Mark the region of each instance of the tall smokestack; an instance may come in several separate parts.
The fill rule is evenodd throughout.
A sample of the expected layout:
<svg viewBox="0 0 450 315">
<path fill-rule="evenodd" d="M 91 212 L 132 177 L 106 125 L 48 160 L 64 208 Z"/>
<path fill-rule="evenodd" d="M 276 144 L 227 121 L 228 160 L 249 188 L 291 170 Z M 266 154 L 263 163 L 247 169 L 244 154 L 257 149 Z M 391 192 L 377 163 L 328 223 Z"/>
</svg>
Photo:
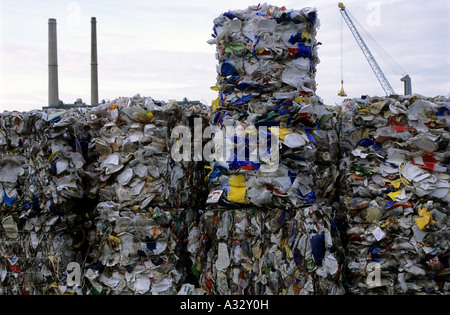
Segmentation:
<svg viewBox="0 0 450 315">
<path fill-rule="evenodd" d="M 57 106 L 59 103 L 58 77 L 58 73 L 57 50 L 57 34 L 56 19 L 51 18 L 48 20 L 49 28 L 49 53 L 48 57 L 49 59 L 49 106 Z"/>
<path fill-rule="evenodd" d="M 98 70 L 97 49 L 97 39 L 96 22 L 96 18 L 92 16 L 91 21 L 91 105 L 95 105 L 98 104 Z"/>
</svg>

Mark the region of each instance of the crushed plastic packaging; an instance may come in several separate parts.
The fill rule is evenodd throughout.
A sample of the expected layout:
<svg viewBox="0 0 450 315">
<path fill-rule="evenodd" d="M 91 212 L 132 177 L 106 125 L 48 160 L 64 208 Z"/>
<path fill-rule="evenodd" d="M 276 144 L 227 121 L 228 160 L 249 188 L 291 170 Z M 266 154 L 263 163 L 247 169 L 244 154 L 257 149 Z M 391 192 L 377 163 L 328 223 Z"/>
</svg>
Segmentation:
<svg viewBox="0 0 450 315">
<path fill-rule="evenodd" d="M 66 111 L 52 109 L 48 111 L 12 112 L 4 112 L 0 114 L 0 211 L 2 219 L 0 228 L 1 274 L 0 291 L 1 295 L 40 295 L 63 294 L 70 291 L 80 294 L 80 290 L 68 288 L 66 284 L 68 263 L 74 262 L 82 264 L 88 230 L 92 225 L 90 209 L 92 201 L 85 193 L 85 184 L 92 180 L 87 172 L 96 155 L 87 148 L 91 137 L 83 109 Z"/>
<path fill-rule="evenodd" d="M 425 97 L 416 96 L 374 97 L 365 96 L 344 101 L 342 105 L 340 138 L 341 150 L 340 168 L 341 176 L 339 191 L 345 228 L 341 235 L 346 249 L 348 291 L 352 294 L 448 294 L 450 275 L 449 262 L 450 190 L 450 154 L 448 148 L 450 138 L 449 117 L 450 99 L 443 97 Z"/>
<path fill-rule="evenodd" d="M 86 246 L 85 233 L 88 228 L 89 220 L 85 220 L 75 213 L 42 213 L 38 216 L 30 217 L 24 225 L 23 218 L 18 218 L 16 213 L 3 217 L 1 229 L 2 240 L 0 247 L 2 260 L 0 266 L 0 295 L 51 295 L 72 292 L 78 294 L 83 294 L 81 290 L 69 288 L 66 284 L 67 276 L 66 268 L 69 263 L 74 262 L 82 264 L 83 260 L 83 250 Z"/>
</svg>

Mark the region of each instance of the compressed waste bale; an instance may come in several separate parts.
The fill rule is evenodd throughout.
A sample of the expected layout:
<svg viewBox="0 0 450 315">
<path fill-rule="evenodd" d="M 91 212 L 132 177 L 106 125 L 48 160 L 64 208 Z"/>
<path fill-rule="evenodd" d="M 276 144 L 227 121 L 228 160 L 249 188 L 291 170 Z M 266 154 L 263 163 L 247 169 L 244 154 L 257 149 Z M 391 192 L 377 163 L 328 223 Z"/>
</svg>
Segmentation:
<svg viewBox="0 0 450 315">
<path fill-rule="evenodd" d="M 210 172 L 207 177 L 208 188 L 212 198 L 208 199 L 208 208 L 265 207 L 270 206 L 290 208 L 313 204 L 318 200 L 333 200 L 335 192 L 335 184 L 338 174 L 338 127 L 337 123 L 338 111 L 321 104 L 317 97 L 312 98 L 300 98 L 289 100 L 284 105 L 270 108 L 267 114 L 234 114 L 228 111 L 218 111 L 213 114 L 212 124 L 216 129 L 213 138 L 216 150 L 214 157 L 210 163 Z"/>
<path fill-rule="evenodd" d="M 99 106 L 91 111 L 91 125 L 96 126 L 96 130 L 94 134 L 95 145 L 93 149 L 99 156 L 99 165 L 96 170 L 100 175 L 98 186 L 93 189 L 98 191 L 101 201 L 113 201 L 128 206 L 132 205 L 138 208 L 144 208 L 148 205 L 155 206 L 171 206 L 175 207 L 190 206 L 201 206 L 201 195 L 196 198 L 191 197 L 201 194 L 204 183 L 204 178 L 201 173 L 193 172 L 198 168 L 203 169 L 191 159 L 178 164 L 172 161 L 171 148 L 173 144 L 171 137 L 172 130 L 181 124 L 190 124 L 186 114 L 199 116 L 203 120 L 208 119 L 204 110 L 183 108 L 175 102 L 167 102 L 156 101 L 149 97 L 143 97 L 136 95 L 131 98 L 120 98 Z"/>
<path fill-rule="evenodd" d="M 450 156 L 448 146 L 450 138 L 449 119 L 450 102 L 448 98 L 440 97 L 431 98 L 418 96 L 367 97 L 344 100 L 342 105 L 341 142 L 341 173 L 340 198 L 346 226 L 343 235 L 345 235 L 349 292 L 353 294 L 447 294 L 449 287 L 449 265 L 448 250 L 449 246 Z"/>
<path fill-rule="evenodd" d="M 186 275 L 184 268 L 177 268 L 179 257 L 182 230 L 186 228 L 186 209 L 164 209 L 156 207 L 138 211 L 121 208 L 119 204 L 111 202 L 99 202 L 96 211 L 98 215 L 95 221 L 96 231 L 90 236 L 91 248 L 87 261 L 84 266 L 87 287 L 91 294 L 126 295 L 130 294 L 149 295 L 171 295 L 176 293 Z"/>
<path fill-rule="evenodd" d="M 217 83 L 215 89 L 219 91 L 219 97 L 213 104 L 214 108 L 231 110 L 239 112 L 258 111 L 274 102 L 271 98 L 279 100 L 313 95 L 316 88 L 315 78 L 316 66 L 319 62 L 317 51 L 316 31 L 320 24 L 315 8 L 305 8 L 301 10 L 288 10 L 284 7 L 280 7 L 265 4 L 256 6 L 251 6 L 243 10 L 231 10 L 222 14 L 214 20 L 212 39 L 207 42 L 216 46 L 216 58 L 219 63 L 217 67 Z"/>
<path fill-rule="evenodd" d="M 78 293 L 82 291 L 67 287 L 67 265 L 72 262 L 82 263 L 86 250 L 86 236 L 91 226 L 89 212 L 92 208 L 92 200 L 85 195 L 84 183 L 91 179 L 85 172 L 96 159 L 87 149 L 91 134 L 85 118 L 85 111 L 81 109 L 64 111 L 53 109 L 48 111 L 12 112 L 4 112 L 0 114 L 0 210 L 2 221 L 0 229 L 1 265 L 1 277 L 0 290 L 2 294 L 27 295 Z"/>
<path fill-rule="evenodd" d="M 91 226 L 90 220 L 86 220 L 83 214 L 68 213 L 63 214 L 51 213 L 41 213 L 40 215 L 29 218 L 25 223 L 23 219 L 18 219 L 14 216 L 6 216 L 2 221 L 0 250 L 2 259 L 0 266 L 0 295 L 53 295 L 69 293 L 74 294 L 84 294 L 80 288 L 68 288 L 67 283 L 67 265 L 73 262 L 83 264 L 87 246 L 86 236 Z"/>
<path fill-rule="evenodd" d="M 271 209 L 253 209 L 211 210 L 201 213 L 199 218 L 189 230 L 188 250 L 191 254 L 193 273 L 198 277 L 197 290 L 206 294 L 279 295 L 341 294 L 345 293 L 342 283 L 341 274 L 344 260 L 343 253 L 334 219 L 334 212 L 331 207 L 320 207 L 312 206 L 297 210 Z"/>
<path fill-rule="evenodd" d="M 16 112 L 5 112 L 0 115 L 0 205 L 1 218 L 0 235 L 1 267 L 0 290 L 2 294 L 101 294 L 107 292 L 166 294 L 176 292 L 175 283 L 180 282 L 185 273 L 187 259 L 179 259 L 172 253 L 179 252 L 186 257 L 181 245 L 186 231 L 184 219 L 190 211 L 179 206 L 201 207 L 206 200 L 203 162 L 189 161 L 178 166 L 174 163 L 170 154 L 171 133 L 174 128 L 184 124 L 190 128 L 191 118 L 200 118 L 204 122 L 209 120 L 205 107 L 181 107 L 175 102 L 156 102 L 152 98 L 136 96 L 129 98 L 120 98 L 94 108 L 52 109 L 22 113 Z M 99 210 L 107 203 L 113 203 L 118 210 L 138 221 L 142 217 L 130 215 L 139 211 L 161 213 L 166 217 L 163 237 L 158 238 L 160 246 L 170 247 L 170 255 L 165 251 L 154 261 L 154 265 L 148 270 L 141 270 L 142 274 L 151 275 L 153 283 L 152 289 L 144 290 L 148 281 L 140 278 L 127 279 L 127 287 L 111 287 L 114 281 L 122 282 L 110 275 L 111 268 L 103 273 L 102 265 L 92 263 L 98 258 L 93 250 L 102 239 L 98 230 Z M 70 286 L 67 282 L 70 275 L 67 268 L 71 262 L 81 266 L 83 274 L 88 271 L 79 287 Z M 172 212 L 154 210 L 156 206 L 165 207 L 174 206 Z M 115 224 L 117 218 L 111 215 L 111 222 L 103 221 L 106 226 Z M 147 226 L 152 226 L 163 219 L 155 219 Z M 123 257 L 119 255 L 120 259 L 132 262 L 130 256 Z M 170 234 L 172 223 L 177 236 Z M 102 280 L 96 279 L 94 269 Z M 133 259 L 140 258 L 133 252 Z M 121 273 L 115 270 L 114 277 Z M 112 245 L 115 239 L 108 239 Z"/>
<path fill-rule="evenodd" d="M 92 157 L 89 153 L 87 147 L 91 137 L 84 114 L 82 110 L 60 111 L 52 110 L 47 112 L 33 111 L 27 113 L 11 112 L 5 112 L 0 115 L 0 128 L 1 132 L 0 141 L 0 188 L 1 194 L 0 207 L 11 210 L 16 208 L 23 210 L 22 214 L 26 216 L 34 209 L 41 209 L 45 211 L 50 211 L 55 207 L 70 207 L 72 199 L 81 199 L 84 195 L 83 181 L 87 180 L 84 171 L 91 163 Z"/>
<path fill-rule="evenodd" d="M 170 105 L 163 103 L 157 104 L 150 98 L 142 98 L 138 95 L 132 98 L 119 98 L 109 103 L 93 108 L 91 115 L 92 125 L 96 126 L 94 137 L 95 145 L 93 149 L 97 152 L 99 163 L 97 170 L 100 174 L 98 186 L 98 194 L 101 201 L 112 201 L 120 203 L 124 206 L 135 205 L 144 208 L 148 205 L 163 205 L 168 196 L 169 190 L 167 184 L 168 171 L 167 167 L 170 157 L 167 146 L 168 128 L 168 119 L 171 112 Z"/>
</svg>

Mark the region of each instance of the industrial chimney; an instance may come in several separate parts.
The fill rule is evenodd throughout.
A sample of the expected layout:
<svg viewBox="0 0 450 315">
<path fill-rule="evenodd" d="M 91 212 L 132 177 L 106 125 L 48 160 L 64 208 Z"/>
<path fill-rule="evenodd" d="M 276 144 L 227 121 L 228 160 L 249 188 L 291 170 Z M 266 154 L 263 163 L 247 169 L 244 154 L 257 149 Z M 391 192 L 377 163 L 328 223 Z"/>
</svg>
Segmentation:
<svg viewBox="0 0 450 315">
<path fill-rule="evenodd" d="M 92 16 L 91 21 L 91 105 L 94 105 L 93 106 L 98 104 L 98 72 L 97 49 L 97 41 L 96 22 L 96 18 Z"/>
<path fill-rule="evenodd" d="M 48 22 L 49 26 L 49 52 L 48 56 L 49 60 L 49 106 L 58 106 L 59 102 L 58 79 L 58 73 L 57 50 L 57 34 L 56 19 L 50 18 Z"/>
</svg>

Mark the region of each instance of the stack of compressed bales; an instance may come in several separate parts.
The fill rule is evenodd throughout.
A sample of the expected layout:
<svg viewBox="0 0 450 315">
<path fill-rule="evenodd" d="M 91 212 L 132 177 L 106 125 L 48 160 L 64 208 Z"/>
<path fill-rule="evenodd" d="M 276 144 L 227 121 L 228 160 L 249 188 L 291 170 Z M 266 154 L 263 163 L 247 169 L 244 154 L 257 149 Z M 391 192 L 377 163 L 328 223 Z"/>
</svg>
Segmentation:
<svg viewBox="0 0 450 315">
<path fill-rule="evenodd" d="M 329 165 L 338 158 L 336 149 L 325 152 L 327 145 L 337 148 L 336 111 L 323 105 L 315 94 L 315 73 L 318 62 L 316 32 L 320 24 L 316 9 L 288 10 L 284 7 L 278 7 L 265 4 L 241 10 L 227 11 L 214 20 L 214 34 L 209 43 L 216 45 L 218 63 L 216 88 L 219 92 L 219 97 L 213 104 L 212 125 L 216 128 L 215 143 L 223 153 L 211 160 L 208 182 L 212 207 L 273 206 L 294 207 L 315 204 L 318 192 L 326 194 L 333 190 L 327 181 L 315 180 L 325 173 L 317 166 L 326 160 Z M 326 178 L 336 179 L 337 172 L 335 167 Z M 228 130 L 236 131 L 230 134 Z"/>
<path fill-rule="evenodd" d="M 214 38 L 208 43 L 217 45 L 217 89 L 220 95 L 214 103 L 211 123 L 213 130 L 212 142 L 215 150 L 211 157 L 207 179 L 209 192 L 207 208 L 189 230 L 189 249 L 193 264 L 192 270 L 199 277 L 199 286 L 209 294 L 342 294 L 341 274 L 342 252 L 334 217 L 335 209 L 331 206 L 335 191 L 335 181 L 338 175 L 337 110 L 323 105 L 315 92 L 315 71 L 318 63 L 316 33 L 319 24 L 316 9 L 289 10 L 265 4 L 243 10 L 228 11 L 214 20 Z"/>
<path fill-rule="evenodd" d="M 88 294 L 173 294 L 186 275 L 186 255 L 183 245 L 186 241 L 187 227 L 193 219 L 189 207 L 202 207 L 206 198 L 203 165 L 191 160 L 177 164 L 172 159 L 170 149 L 173 144 L 171 133 L 178 125 L 192 128 L 191 119 L 199 118 L 204 123 L 209 120 L 205 107 L 182 107 L 174 102 L 165 103 L 137 95 L 130 98 L 120 98 L 94 108 L 54 109 L 24 113 L 6 112 L 0 115 L 0 208 L 2 219 L 0 227 L 1 275 L 1 293 L 6 294 L 60 294 L 65 293 Z M 72 261 L 79 264 L 84 277 L 81 288 L 67 285 L 69 274 L 67 267 Z M 147 280 L 152 278 L 152 286 L 147 288 Z M 141 270 L 140 263 L 146 266 Z"/>
<path fill-rule="evenodd" d="M 185 160 L 178 161 L 174 160 L 172 148 L 179 139 L 171 136 L 178 127 L 190 134 L 194 128 L 194 120 L 199 117 L 201 125 L 209 120 L 207 111 L 204 107 L 181 106 L 174 102 L 158 102 L 149 97 L 137 95 L 131 98 L 122 97 L 97 107 L 91 111 L 91 126 L 97 126 L 92 143 L 99 156 L 99 162 L 96 170 L 100 172 L 97 190 L 100 202 L 96 208 L 95 233 L 87 267 L 91 292 L 106 294 L 175 294 L 187 275 L 183 245 L 192 216 L 190 207 L 197 208 L 204 204 L 206 197 L 202 161 L 195 161 L 191 155 Z"/>
<path fill-rule="evenodd" d="M 81 262 L 86 250 L 86 235 L 93 226 L 88 211 L 93 209 L 90 199 L 86 199 L 83 182 L 89 180 L 84 171 L 89 168 L 93 157 L 88 151 L 88 145 L 91 135 L 82 110 L 61 111 L 53 109 L 47 112 L 39 111 L 31 111 L 26 113 L 6 112 L 0 114 L 0 211 L 2 219 L 0 230 L 1 269 L 0 288 L 2 294 L 60 294 L 71 290 L 66 285 L 67 274 L 65 269 L 70 262 Z"/>
<path fill-rule="evenodd" d="M 309 135 L 310 118 L 315 119 L 301 109 L 311 101 L 305 96 L 313 96 L 315 88 L 315 67 L 318 62 L 317 51 L 316 30 L 319 25 L 316 9 L 306 8 L 302 10 L 288 10 L 274 6 L 263 4 L 245 9 L 226 12 L 214 20 L 213 37 L 208 43 L 216 45 L 216 57 L 218 61 L 216 88 L 219 92 L 219 96 L 213 104 L 215 113 L 212 124 L 217 127 L 226 135 L 226 127 L 230 126 L 249 134 L 246 138 L 238 136 L 227 141 L 236 145 L 241 152 L 231 152 L 235 155 L 246 153 L 244 159 L 235 156 L 222 162 L 229 164 L 215 163 L 211 166 L 213 172 L 209 178 L 221 182 L 222 190 L 229 193 L 230 179 L 233 185 L 243 186 L 244 181 L 253 188 L 246 197 L 242 188 L 237 196 L 224 195 L 224 200 L 231 203 L 260 205 L 272 203 L 272 194 L 276 203 L 286 204 L 282 197 L 286 197 L 296 173 L 310 169 L 314 154 Z M 278 143 L 272 143 L 272 135 L 283 140 L 288 131 L 294 128 L 293 135 L 288 136 L 295 152 L 301 150 L 302 155 L 292 152 L 288 162 L 295 164 L 293 172 L 282 164 L 276 156 L 280 148 Z M 300 198 L 307 202 L 312 199 L 310 187 L 312 183 L 311 174 L 305 174 L 303 183 L 296 183 L 292 189 L 299 189 L 301 195 L 290 202 L 297 204 Z M 236 179 L 217 177 L 224 172 L 235 175 L 237 171 L 251 175 L 260 173 L 259 177 L 243 179 L 239 174 Z M 256 133 L 256 144 L 248 138 Z M 281 130 L 282 134 L 277 133 L 276 126 Z M 217 186 L 212 180 L 212 187 Z"/>
<path fill-rule="evenodd" d="M 340 191 L 342 210 L 347 225 L 345 231 L 348 281 L 349 291 L 354 294 L 406 294 L 419 293 L 442 294 L 448 292 L 450 283 L 448 250 L 449 246 L 450 156 L 448 146 L 450 139 L 449 119 L 450 107 L 449 99 L 441 97 L 430 98 L 417 96 L 397 96 L 393 97 L 365 97 L 345 100 L 342 105 L 341 148 L 342 154 Z"/>
</svg>

